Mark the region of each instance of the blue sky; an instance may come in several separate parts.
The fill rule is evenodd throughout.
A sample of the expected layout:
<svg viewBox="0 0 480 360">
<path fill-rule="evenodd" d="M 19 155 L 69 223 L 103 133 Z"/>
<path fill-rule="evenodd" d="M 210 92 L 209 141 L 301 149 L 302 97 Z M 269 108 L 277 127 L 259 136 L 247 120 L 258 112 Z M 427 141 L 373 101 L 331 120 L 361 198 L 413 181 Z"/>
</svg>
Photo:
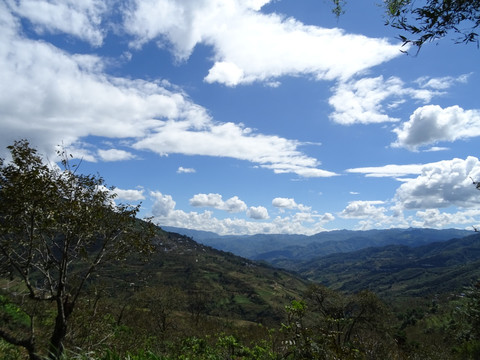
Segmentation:
<svg viewBox="0 0 480 360">
<path fill-rule="evenodd" d="M 120 0 L 114 1 L 6 0 L 0 4 L 0 140 L 2 157 L 8 156 L 4 148 L 15 140 L 26 138 L 47 157 L 54 158 L 55 146 L 62 144 L 81 161 L 82 172 L 101 174 L 109 185 L 115 186 L 119 202 L 142 203 L 142 216 L 152 216 L 156 223 L 228 234 L 287 233 L 313 234 L 324 230 L 404 227 L 467 228 L 480 224 L 480 194 L 472 185 L 472 179 L 480 180 L 479 144 L 480 122 L 478 48 L 473 45 L 455 45 L 451 38 L 425 45 L 417 56 L 414 48 L 407 55 L 402 53 L 397 30 L 385 26 L 382 10 L 375 1 L 348 1 L 345 14 L 338 19 L 331 13 L 331 2 L 315 0 Z"/>
</svg>

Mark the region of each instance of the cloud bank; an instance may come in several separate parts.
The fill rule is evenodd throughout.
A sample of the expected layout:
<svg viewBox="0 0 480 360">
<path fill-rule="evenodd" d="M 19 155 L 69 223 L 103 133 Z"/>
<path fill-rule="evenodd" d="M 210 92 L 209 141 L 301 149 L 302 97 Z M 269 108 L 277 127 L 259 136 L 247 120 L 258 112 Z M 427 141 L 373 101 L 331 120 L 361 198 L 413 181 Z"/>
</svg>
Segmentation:
<svg viewBox="0 0 480 360">
<path fill-rule="evenodd" d="M 108 61 L 96 55 L 71 54 L 46 42 L 29 39 L 22 35 L 20 16 L 27 18 L 35 24 L 36 31 L 65 32 L 100 46 L 103 34 L 101 16 L 107 11 L 100 2 L 93 1 L 83 5 L 71 3 L 60 4 L 47 2 L 32 3 L 25 1 L 0 4 L 0 23 L 2 30 L 0 37 L 0 113 L 2 120 L 1 143 L 10 143 L 19 138 L 28 138 L 40 151 L 49 154 L 56 145 L 62 143 L 77 150 L 75 154 L 89 161 L 115 161 L 132 159 L 136 156 L 130 151 L 115 149 L 94 149 L 90 146 L 82 146 L 82 139 L 91 136 L 119 140 L 132 150 L 148 150 L 160 155 L 175 154 L 228 157 L 255 163 L 276 173 L 292 173 L 302 177 L 329 177 L 337 174 L 319 168 L 321 162 L 297 150 L 302 142 L 277 136 L 258 133 L 240 124 L 216 121 L 209 115 L 207 110 L 191 101 L 188 96 L 165 81 L 149 81 L 110 76 L 105 71 Z M 64 21 L 55 25 L 52 21 L 65 11 L 70 11 L 73 18 L 78 13 L 85 14 L 76 22 L 68 23 Z M 44 7 L 47 12 L 40 18 L 34 17 L 37 7 Z"/>
<path fill-rule="evenodd" d="M 278 14 L 265 14 L 258 11 L 268 1 L 248 2 L 237 0 L 180 1 L 168 0 L 137 0 L 124 12 L 125 28 L 134 39 L 131 43 L 138 47 L 150 41 L 157 41 L 164 47 L 168 47 L 179 60 L 187 60 L 197 43 L 209 45 L 214 49 L 214 63 L 204 80 L 209 83 L 216 82 L 231 86 L 259 81 L 267 81 L 287 75 L 310 75 L 322 80 L 345 79 L 391 59 L 401 55 L 399 44 L 392 44 L 384 39 L 375 39 L 360 35 L 347 34 L 339 28 L 329 29 L 306 25 L 292 18 L 286 18 Z"/>
</svg>

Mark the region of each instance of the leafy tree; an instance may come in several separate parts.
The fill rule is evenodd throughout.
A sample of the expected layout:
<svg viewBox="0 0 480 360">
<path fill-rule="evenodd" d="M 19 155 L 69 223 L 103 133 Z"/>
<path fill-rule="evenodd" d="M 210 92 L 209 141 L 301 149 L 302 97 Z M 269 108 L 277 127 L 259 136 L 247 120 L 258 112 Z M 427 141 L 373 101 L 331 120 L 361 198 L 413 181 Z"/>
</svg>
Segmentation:
<svg viewBox="0 0 480 360">
<path fill-rule="evenodd" d="M 26 139 L 8 146 L 12 159 L 8 164 L 0 159 L 0 273 L 3 277 L 12 279 L 16 285 L 6 290 L 1 309 L 9 321 L 0 325 L 0 337 L 11 344 L 25 348 L 32 360 L 41 359 L 40 354 L 47 352 L 51 360 L 60 358 L 64 350 L 64 341 L 67 334 L 72 313 L 92 278 L 92 274 L 102 265 L 111 260 L 122 261 L 134 249 L 147 253 L 153 250 L 153 224 L 135 219 L 140 206 L 115 205 L 113 189 L 106 188 L 103 179 L 98 176 L 78 174 L 78 166 L 72 164 L 64 150 L 59 151 L 60 166 L 45 164 L 42 158 Z M 36 337 L 45 337 L 49 339 L 41 343 Z M 42 318 L 49 315 L 52 320 Z"/>
<path fill-rule="evenodd" d="M 323 348 L 324 354 L 332 353 L 342 358 L 354 358 L 360 354 L 369 354 L 369 358 L 392 358 L 396 346 L 389 334 L 390 330 L 388 324 L 390 314 L 385 306 L 374 293 L 365 290 L 354 294 L 343 294 L 332 290 L 322 285 L 312 285 L 305 294 L 306 301 L 312 313 L 309 317 L 314 321 L 309 327 L 314 329 L 316 348 Z"/>
<path fill-rule="evenodd" d="M 406 31 L 416 38 L 400 37 L 404 43 L 411 43 L 419 48 L 426 42 L 436 40 L 444 37 L 453 32 L 459 35 L 455 41 L 465 43 L 476 42 L 478 46 L 478 35 L 476 30 L 480 25 L 480 2 L 477 0 L 430 0 L 421 3 L 424 6 L 415 7 L 415 0 L 385 0 L 385 4 L 389 18 L 388 23 L 394 27 Z"/>
<path fill-rule="evenodd" d="M 426 42 L 438 40 L 452 33 L 457 34 L 456 42 L 461 43 L 467 43 L 474 42 L 478 44 L 478 34 L 476 30 L 480 25 L 480 1 L 476 0 L 428 0 L 424 1 L 406 0 L 383 0 L 383 5 L 385 8 L 388 25 L 411 34 L 407 36 L 399 35 L 400 39 L 406 44 L 412 44 L 419 48 Z M 343 10 L 344 1 L 338 0 L 332 0 L 334 7 L 333 12 L 338 16 L 342 14 Z"/>
</svg>

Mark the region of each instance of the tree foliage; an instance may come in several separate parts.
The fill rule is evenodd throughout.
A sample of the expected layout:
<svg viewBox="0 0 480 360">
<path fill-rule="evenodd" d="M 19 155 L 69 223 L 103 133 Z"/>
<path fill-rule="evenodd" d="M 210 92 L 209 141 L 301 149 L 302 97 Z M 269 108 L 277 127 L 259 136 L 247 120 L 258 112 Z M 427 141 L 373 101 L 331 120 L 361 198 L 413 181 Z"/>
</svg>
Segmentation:
<svg viewBox="0 0 480 360">
<path fill-rule="evenodd" d="M 60 166 L 46 164 L 43 159 L 25 139 L 8 147 L 11 153 L 12 161 L 6 164 L 4 160 L 0 160 L 0 272 L 3 277 L 11 279 L 13 284 L 6 292 L 2 312 L 7 312 L 7 305 L 19 314 L 15 320 L 10 310 L 9 321 L 0 328 L 0 337 L 12 344 L 25 348 L 31 359 L 40 359 L 40 353 L 48 353 L 49 358 L 56 359 L 61 356 L 64 349 L 63 343 L 68 331 L 70 318 L 77 303 L 90 281 L 94 272 L 103 264 L 111 260 L 121 261 L 134 249 L 149 253 L 152 249 L 153 226 L 148 223 L 135 220 L 140 206 L 116 205 L 114 192 L 106 187 L 103 179 L 98 176 L 80 174 L 64 150 L 59 150 Z M 53 322 L 41 318 L 47 313 L 53 317 Z M 47 340 L 38 340 L 45 335 Z"/>
<path fill-rule="evenodd" d="M 410 34 L 410 36 L 399 35 L 401 39 L 405 44 L 410 43 L 420 48 L 425 43 L 443 38 L 452 33 L 457 35 L 455 41 L 461 43 L 467 43 L 474 42 L 478 44 L 478 34 L 476 30 L 480 25 L 480 1 L 476 0 L 429 0 L 425 2 L 420 2 L 421 6 L 417 6 L 418 1 L 410 0 L 385 0 L 385 5 L 389 19 L 388 24 Z"/>
<path fill-rule="evenodd" d="M 438 40 L 443 38 L 450 34 L 456 34 L 455 42 L 460 43 L 476 43 L 478 47 L 478 36 L 477 29 L 480 25 L 480 1 L 476 0 L 427 0 L 423 1 L 409 0 L 383 0 L 383 5 L 385 9 L 386 19 L 386 24 L 398 29 L 407 33 L 409 35 L 399 35 L 399 38 L 406 44 L 411 44 L 415 46 L 419 49 L 425 43 Z M 333 12 L 338 16 L 344 12 L 345 1 L 333 0 Z"/>
</svg>

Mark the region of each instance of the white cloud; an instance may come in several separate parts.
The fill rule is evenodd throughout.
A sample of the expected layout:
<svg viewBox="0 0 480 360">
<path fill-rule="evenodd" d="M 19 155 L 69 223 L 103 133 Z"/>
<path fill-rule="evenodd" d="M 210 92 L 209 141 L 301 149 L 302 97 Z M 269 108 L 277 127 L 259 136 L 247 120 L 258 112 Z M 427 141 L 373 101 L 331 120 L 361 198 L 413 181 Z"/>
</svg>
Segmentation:
<svg viewBox="0 0 480 360">
<path fill-rule="evenodd" d="M 276 207 L 281 208 L 293 209 L 297 207 L 297 205 L 294 199 L 292 198 L 276 198 L 272 200 L 272 205 Z"/>
<path fill-rule="evenodd" d="M 101 29 L 102 16 L 107 9 L 106 1 L 102 0 L 90 0 L 86 1 L 68 0 L 6 0 L 7 4 L 14 13 L 22 17 L 26 18 L 34 24 L 36 31 L 40 33 L 45 32 L 57 33 L 62 32 L 72 35 L 90 43 L 95 46 L 101 45 L 104 37 L 104 33 Z"/>
<path fill-rule="evenodd" d="M 176 204 L 171 195 L 165 195 L 160 192 L 151 192 L 150 195 L 154 200 L 154 203 L 151 210 L 154 217 L 165 217 L 170 215 L 174 211 Z"/>
<path fill-rule="evenodd" d="M 452 142 L 461 139 L 480 136 L 480 110 L 465 110 L 457 106 L 448 107 L 444 109 L 437 105 L 428 105 L 419 108 L 411 115 L 409 121 L 404 123 L 393 131 L 397 134 L 397 140 L 391 145 L 395 147 L 404 147 L 415 152 L 419 147 L 434 144 L 440 141 L 447 141 Z"/>
<path fill-rule="evenodd" d="M 264 5 L 269 3 L 273 1 L 271 0 L 244 0 L 245 5 L 252 9 L 257 11 L 261 9 Z M 274 1 L 276 0 L 272 0 Z"/>
<path fill-rule="evenodd" d="M 321 217 L 321 222 L 324 223 L 330 222 L 334 220 L 335 218 L 333 214 L 326 212 L 328 213 L 323 214 Z"/>
<path fill-rule="evenodd" d="M 162 81 L 153 82 L 108 76 L 102 72 L 105 64 L 100 57 L 88 55 L 72 55 L 45 42 L 30 40 L 19 35 L 20 22 L 7 8 L 5 4 L 0 3 L 0 19 L 2 30 L 0 37 L 0 113 L 2 120 L 1 143 L 10 143 L 19 138 L 27 138 L 42 152 L 48 154 L 54 146 L 62 142 L 69 146 L 88 136 L 105 137 L 111 139 L 125 139 L 133 149 L 152 151 L 161 155 L 173 153 L 191 155 L 230 157 L 255 163 L 279 173 L 292 173 L 307 177 L 326 177 L 336 174 L 318 168 L 321 162 L 297 150 L 302 142 L 258 133 L 239 124 L 217 122 L 210 117 L 206 109 L 194 103 L 183 93 Z M 101 150 L 98 155 L 110 159 L 128 155 Z M 87 160 L 94 161 L 96 151 L 89 149 Z"/>
<path fill-rule="evenodd" d="M 126 190 L 117 188 L 115 188 L 113 193 L 117 194 L 117 199 L 120 199 L 130 201 L 137 201 L 144 200 L 145 198 L 143 189 L 139 190 L 131 189 Z"/>
<path fill-rule="evenodd" d="M 377 219 L 385 217 L 385 212 L 388 210 L 384 207 L 377 207 L 377 205 L 382 205 L 385 203 L 382 201 L 351 201 L 346 207 L 339 215 L 340 217 L 345 218 L 352 218 L 356 219 L 369 218 L 373 218 Z"/>
<path fill-rule="evenodd" d="M 177 173 L 194 173 L 197 171 L 193 168 L 185 168 L 180 166 L 177 170 Z"/>
<path fill-rule="evenodd" d="M 442 147 L 434 146 L 432 147 L 423 151 L 428 152 L 432 152 L 445 151 L 450 149 L 446 147 Z"/>
<path fill-rule="evenodd" d="M 103 62 L 99 57 L 85 55 L 81 56 L 70 55 L 47 43 L 25 39 L 16 34 L 3 20 L 10 20 L 14 25 L 15 19 L 0 5 L 2 29 L 0 36 L 0 111 L 2 122 L 2 130 L 0 137 L 3 143 L 10 143 L 19 136 L 28 138 L 44 153 L 63 141 L 67 146 L 88 135 L 118 138 L 143 137 L 161 122 L 153 118 L 167 118 L 186 114 L 194 106 L 182 96 L 171 92 L 156 83 L 108 77 L 101 73 Z"/>
<path fill-rule="evenodd" d="M 232 197 L 224 202 L 221 194 L 208 193 L 210 194 L 197 194 L 193 196 L 190 200 L 190 205 L 196 207 L 210 207 L 226 211 L 232 213 L 243 212 L 247 210 L 247 205 L 241 200 L 236 196 Z"/>
<path fill-rule="evenodd" d="M 233 63 L 225 62 L 217 62 L 209 71 L 208 75 L 205 77 L 205 81 L 210 83 L 217 82 L 221 82 L 228 86 L 234 86 L 240 83 L 244 75 L 244 71 Z"/>
<path fill-rule="evenodd" d="M 420 78 L 416 81 L 420 87 L 425 88 L 431 88 L 437 90 L 444 90 L 449 88 L 457 83 L 465 83 L 468 81 L 468 77 L 472 74 L 463 74 L 458 77 L 446 76 L 447 77 L 434 78 L 426 76 Z"/>
<path fill-rule="evenodd" d="M 472 179 L 476 181 L 480 178 L 480 163 L 478 159 L 471 156 L 464 160 L 460 159 L 447 160 L 423 165 L 421 174 L 417 178 L 406 180 L 397 190 L 395 196 L 395 200 L 399 206 L 405 209 L 431 209 L 446 208 L 452 206 L 467 208 L 478 206 L 480 199 L 480 194 L 472 184 Z"/>
<path fill-rule="evenodd" d="M 225 201 L 223 205 L 222 210 L 224 210 L 231 213 L 243 212 L 247 210 L 247 205 L 241 200 L 236 196 L 235 196 Z"/>
<path fill-rule="evenodd" d="M 472 229 L 471 226 L 477 223 L 480 216 L 480 209 L 474 209 L 459 211 L 453 213 L 443 212 L 437 209 L 427 209 L 423 211 L 417 211 L 416 214 L 417 219 L 412 222 L 412 226 L 416 227 L 431 228 L 439 228 L 439 229 L 454 225 L 465 224 Z"/>
<path fill-rule="evenodd" d="M 302 143 L 274 136 L 253 133 L 251 129 L 232 123 L 215 123 L 209 119 L 196 123 L 192 120 L 198 120 L 198 117 L 188 121 L 167 121 L 158 126 L 157 132 L 153 132 L 133 145 L 137 149 L 150 150 L 160 154 L 177 153 L 189 155 L 198 155 L 224 157 L 230 157 L 257 163 L 261 167 L 271 169 L 277 173 L 293 173 L 306 177 L 329 177 L 337 174 L 316 168 L 320 165 L 318 160 L 307 156 L 296 149 Z"/>
<path fill-rule="evenodd" d="M 306 206 L 302 204 L 297 204 L 293 198 L 285 198 L 277 197 L 279 198 L 274 198 L 272 201 L 272 205 L 283 210 L 284 209 L 298 209 L 303 212 L 307 212 L 311 210 L 311 207 Z"/>
<path fill-rule="evenodd" d="M 209 82 L 219 82 L 231 86 L 259 81 L 268 81 L 281 76 L 311 74 L 318 79 L 344 79 L 400 55 L 399 45 L 393 45 L 384 39 L 374 39 L 359 35 L 346 34 L 341 29 L 328 29 L 305 25 L 298 21 L 275 14 L 263 14 L 257 11 L 266 1 L 260 1 L 255 3 L 238 0 L 212 0 L 194 1 L 154 0 L 137 1 L 125 11 L 125 29 L 136 38 L 135 45 L 139 46 L 151 40 L 165 40 L 161 45 L 170 47 L 178 59 L 187 59 L 196 45 L 201 43 L 212 46 L 215 52 L 213 65 L 205 79 Z"/>
<path fill-rule="evenodd" d="M 329 100 L 329 104 L 334 108 L 334 112 L 329 117 L 334 121 L 343 125 L 349 125 L 357 123 L 367 124 L 372 123 L 395 122 L 400 120 L 386 114 L 385 108 L 395 108 L 408 97 L 425 102 L 429 101 L 433 96 L 441 94 L 436 91 L 406 87 L 402 80 L 397 77 L 391 77 L 384 81 L 383 75 L 375 78 L 364 78 L 357 80 L 353 80 L 346 82 L 340 82 L 334 89 L 334 94 Z"/>
<path fill-rule="evenodd" d="M 116 149 L 112 149 L 106 150 L 99 149 L 98 154 L 101 160 L 106 161 L 118 161 L 134 159 L 135 157 L 136 156 L 131 153 L 123 150 Z"/>
<path fill-rule="evenodd" d="M 400 165 L 390 164 L 386 165 L 377 167 L 366 167 L 347 169 L 346 172 L 351 173 L 360 173 L 365 174 L 366 177 L 399 177 L 409 175 L 417 175 L 421 173 L 424 166 L 423 164 L 416 164 Z"/>
<path fill-rule="evenodd" d="M 155 201 L 152 213 L 154 217 L 153 221 L 161 226 L 173 226 L 214 232 L 222 235 L 235 234 L 251 234 L 265 233 L 276 234 L 284 233 L 293 234 L 304 234 L 311 235 L 325 230 L 324 225 L 329 222 L 334 220 L 334 216 L 329 213 L 321 214 L 302 212 L 288 216 L 278 216 L 274 219 L 268 222 L 259 220 L 264 220 L 269 219 L 267 209 L 261 206 L 255 207 L 250 207 L 247 211 L 247 215 L 256 221 L 249 221 L 245 219 L 231 218 L 227 218 L 221 219 L 214 217 L 212 211 L 205 211 L 201 213 L 195 212 L 187 212 L 175 209 L 175 202 L 170 195 L 164 195 L 159 192 L 152 192 L 151 195 Z M 208 204 L 215 206 L 222 206 L 221 197 L 217 196 L 219 194 L 209 194 L 206 196 L 200 196 L 194 197 L 197 205 Z"/>
<path fill-rule="evenodd" d="M 192 197 L 189 202 L 191 206 L 198 207 L 209 207 L 218 208 L 222 206 L 223 202 L 222 196 L 223 195 L 210 193 L 211 194 L 197 194 Z"/>
<path fill-rule="evenodd" d="M 478 222 L 480 198 L 480 193 L 471 182 L 480 180 L 480 162 L 477 158 L 469 156 L 466 160 L 454 159 L 425 164 L 403 165 L 388 165 L 380 167 L 370 167 L 350 169 L 346 172 L 362 173 L 372 177 L 402 177 L 397 179 L 403 182 L 397 189 L 393 200 L 394 205 L 387 209 L 382 201 L 353 201 L 340 213 L 340 217 L 352 219 L 365 219 L 358 223 L 357 228 L 362 230 L 374 228 L 403 227 L 427 227 L 442 228 L 448 226 L 458 226 L 464 224 L 472 225 Z M 404 211 L 418 210 L 415 214 L 404 218 Z M 451 211 L 458 208 L 466 208 L 466 210 Z M 441 212 L 442 208 L 449 209 L 449 212 Z M 406 179 L 407 175 L 417 175 Z"/>
<path fill-rule="evenodd" d="M 247 212 L 247 216 L 250 218 L 258 220 L 264 220 L 269 218 L 268 211 L 265 207 L 262 206 L 254 207 L 253 206 L 249 208 Z"/>
</svg>

